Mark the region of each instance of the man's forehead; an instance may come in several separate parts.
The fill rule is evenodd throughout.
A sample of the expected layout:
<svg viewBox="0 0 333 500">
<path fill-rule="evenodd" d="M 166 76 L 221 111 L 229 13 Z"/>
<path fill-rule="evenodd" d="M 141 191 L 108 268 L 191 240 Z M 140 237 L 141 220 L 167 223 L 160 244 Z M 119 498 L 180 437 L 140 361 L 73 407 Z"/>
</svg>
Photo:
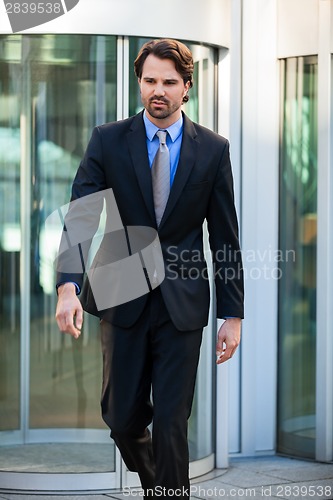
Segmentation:
<svg viewBox="0 0 333 500">
<path fill-rule="evenodd" d="M 143 65 L 142 72 L 142 78 L 161 76 L 166 79 L 181 79 L 181 75 L 177 72 L 174 61 L 170 59 L 162 59 L 150 54 L 145 61 Z"/>
</svg>

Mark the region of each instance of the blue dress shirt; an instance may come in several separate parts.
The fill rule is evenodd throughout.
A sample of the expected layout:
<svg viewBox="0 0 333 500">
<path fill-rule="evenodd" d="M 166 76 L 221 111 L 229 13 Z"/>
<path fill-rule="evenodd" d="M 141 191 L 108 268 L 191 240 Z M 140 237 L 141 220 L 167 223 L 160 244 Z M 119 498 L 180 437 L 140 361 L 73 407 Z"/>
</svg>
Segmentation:
<svg viewBox="0 0 333 500">
<path fill-rule="evenodd" d="M 143 116 L 146 132 L 146 138 L 148 153 L 149 163 L 151 167 L 159 145 L 159 140 L 155 133 L 159 130 L 167 130 L 168 134 L 167 135 L 166 143 L 170 153 L 170 185 L 172 186 L 177 169 L 179 160 L 183 133 L 183 119 L 182 115 L 176 122 L 166 129 L 160 129 L 150 121 L 144 112 Z"/>
</svg>

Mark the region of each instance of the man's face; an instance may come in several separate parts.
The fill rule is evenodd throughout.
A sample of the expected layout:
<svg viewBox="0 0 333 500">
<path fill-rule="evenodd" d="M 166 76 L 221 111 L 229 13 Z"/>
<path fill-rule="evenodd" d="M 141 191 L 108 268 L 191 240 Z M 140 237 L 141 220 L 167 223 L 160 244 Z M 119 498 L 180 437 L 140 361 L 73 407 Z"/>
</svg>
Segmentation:
<svg viewBox="0 0 333 500">
<path fill-rule="evenodd" d="M 182 78 L 176 69 L 174 62 L 169 59 L 162 59 L 150 54 L 144 62 L 141 79 L 139 81 L 142 102 L 146 110 L 151 121 L 160 128 L 165 128 L 177 121 L 181 113 L 181 107 L 183 99 L 189 88 L 189 81 L 185 85 Z"/>
</svg>

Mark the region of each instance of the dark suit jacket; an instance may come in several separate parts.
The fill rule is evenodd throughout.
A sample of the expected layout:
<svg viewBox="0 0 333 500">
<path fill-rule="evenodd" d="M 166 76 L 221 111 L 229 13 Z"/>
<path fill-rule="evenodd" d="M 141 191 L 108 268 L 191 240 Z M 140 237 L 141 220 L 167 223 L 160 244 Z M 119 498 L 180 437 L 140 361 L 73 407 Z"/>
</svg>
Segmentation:
<svg viewBox="0 0 333 500">
<path fill-rule="evenodd" d="M 161 292 L 172 321 L 179 330 L 195 330 L 207 325 L 210 293 L 203 247 L 203 222 L 207 219 L 210 246 L 214 261 L 213 271 L 215 279 L 217 317 L 222 318 L 228 316 L 243 317 L 243 280 L 241 256 L 239 248 L 237 219 L 234 206 L 233 183 L 229 154 L 229 143 L 225 138 L 191 121 L 184 115 L 184 125 L 180 159 L 168 201 L 158 232 L 165 263 L 165 278 L 161 286 Z M 73 183 L 72 200 L 106 189 L 112 188 L 124 226 L 147 226 L 157 229 L 155 220 L 150 166 L 148 160 L 145 130 L 142 113 L 118 122 L 109 123 L 95 128 L 88 146 Z M 147 299 L 145 295 L 124 304 L 97 312 L 88 280 L 83 281 L 83 273 L 68 273 L 58 272 L 57 282 L 74 281 L 82 288 L 81 301 L 85 310 L 122 327 L 132 326 L 139 317 Z M 107 248 L 105 239 L 101 245 L 104 252 Z"/>
</svg>

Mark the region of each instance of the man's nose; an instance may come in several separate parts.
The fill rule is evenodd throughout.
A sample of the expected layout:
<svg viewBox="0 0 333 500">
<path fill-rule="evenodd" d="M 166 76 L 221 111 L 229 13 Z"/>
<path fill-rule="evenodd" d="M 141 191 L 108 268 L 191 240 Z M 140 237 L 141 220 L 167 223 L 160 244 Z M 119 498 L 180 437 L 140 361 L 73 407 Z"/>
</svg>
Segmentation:
<svg viewBox="0 0 333 500">
<path fill-rule="evenodd" d="M 165 90 L 163 85 L 161 84 L 156 84 L 154 91 L 155 95 L 158 96 L 164 96 L 165 94 Z"/>
</svg>

